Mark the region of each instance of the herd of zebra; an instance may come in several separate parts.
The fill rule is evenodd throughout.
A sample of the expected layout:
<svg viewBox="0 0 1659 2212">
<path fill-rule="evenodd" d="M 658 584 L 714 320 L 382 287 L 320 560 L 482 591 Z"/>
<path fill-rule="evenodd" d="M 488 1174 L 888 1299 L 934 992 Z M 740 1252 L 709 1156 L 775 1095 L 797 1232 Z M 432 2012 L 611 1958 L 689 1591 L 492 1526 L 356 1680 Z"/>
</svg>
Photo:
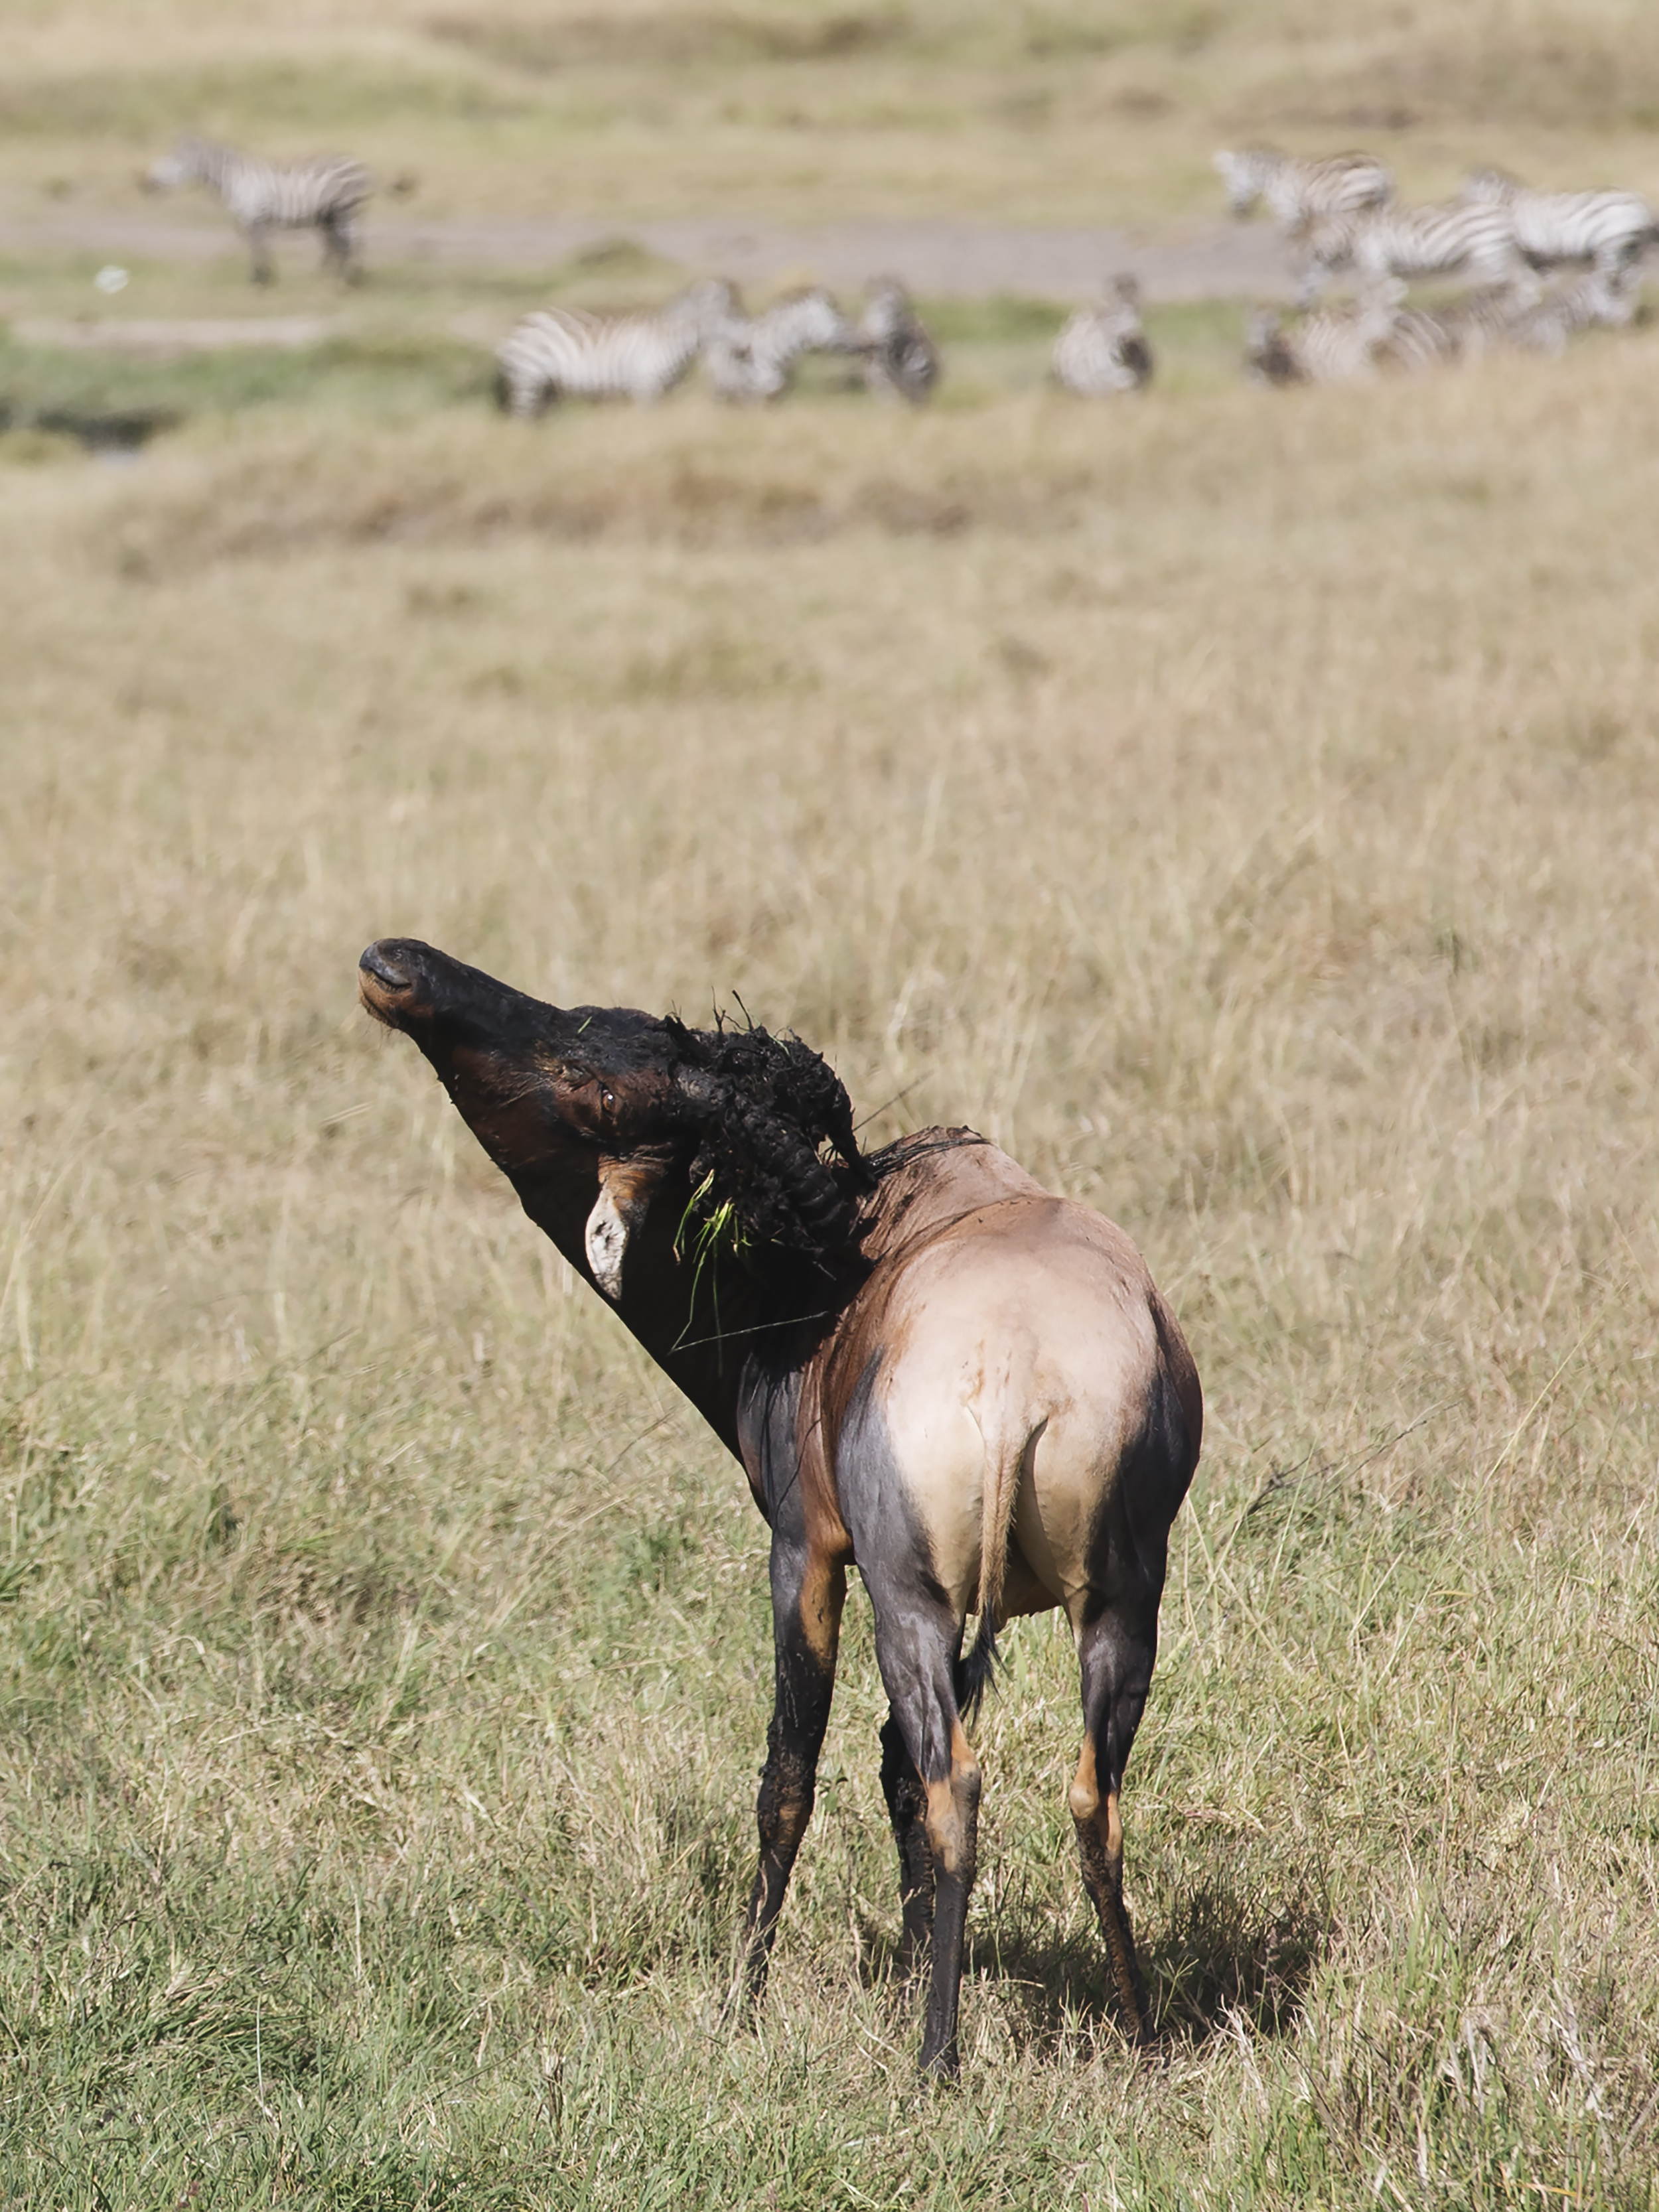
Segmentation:
<svg viewBox="0 0 1659 2212">
<path fill-rule="evenodd" d="M 527 314 L 498 349 L 498 397 L 507 412 L 526 416 L 539 413 L 555 398 L 623 397 L 646 402 L 665 395 L 701 354 L 705 375 L 716 395 L 732 402 L 764 402 L 787 390 L 797 361 L 811 351 L 854 356 L 867 388 L 878 395 L 921 403 L 931 394 L 939 374 L 939 354 L 902 283 L 889 276 L 872 284 L 859 320 L 850 322 L 829 293 L 818 286 L 792 295 L 753 318 L 745 313 L 734 287 L 721 279 L 696 283 L 656 313 L 605 318 L 556 307 Z M 1131 276 L 1113 278 L 1103 305 L 1075 312 L 1055 340 L 1051 365 L 1054 379 L 1063 388 L 1085 398 L 1134 390 L 1150 380 L 1153 357 L 1141 322 L 1139 285 Z"/>
<path fill-rule="evenodd" d="M 1352 381 L 1387 368 L 1420 368 L 1506 346 L 1558 353 L 1577 331 L 1635 320 L 1641 258 L 1659 235 L 1654 209 L 1632 191 L 1535 191 L 1496 168 L 1474 172 L 1453 203 L 1403 206 L 1388 167 L 1363 152 L 1307 161 L 1260 146 L 1213 157 L 1235 216 L 1264 206 L 1278 221 L 1298 266 L 1297 319 L 1258 308 L 1248 325 L 1246 370 L 1270 384 Z M 659 399 L 700 361 L 714 392 L 732 402 L 767 403 L 786 392 L 801 358 L 815 352 L 848 358 L 872 392 L 921 403 L 937 385 L 940 357 L 902 283 L 886 277 L 871 285 L 860 316 L 851 319 L 822 287 L 800 291 L 751 316 L 729 282 L 704 279 L 654 312 L 605 316 L 555 307 L 527 313 L 496 351 L 498 398 L 507 413 L 529 418 L 562 398 Z M 362 164 L 342 156 L 283 166 L 191 137 L 147 173 L 154 189 L 200 182 L 214 190 L 249 245 L 255 282 L 271 281 L 270 233 L 314 228 L 327 265 L 349 282 L 359 277 L 358 223 L 374 183 Z M 1073 313 L 1054 341 L 1050 373 L 1062 389 L 1090 398 L 1141 388 L 1155 367 L 1133 277 L 1117 276 L 1099 304 Z M 1411 280 L 1470 280 L 1476 288 L 1438 306 L 1407 304 Z M 1322 303 L 1333 277 L 1353 278 L 1358 295 L 1337 305 Z"/>
<path fill-rule="evenodd" d="M 754 317 L 745 313 L 735 287 L 720 279 L 700 282 L 655 312 L 602 317 L 556 307 L 527 314 L 497 350 L 497 398 L 508 413 L 532 416 L 561 397 L 622 398 L 648 404 L 673 388 L 700 356 L 713 388 L 725 399 L 764 403 L 787 389 L 798 360 L 811 351 L 854 356 L 870 390 L 920 403 L 939 377 L 939 355 L 901 283 L 884 278 L 870 285 L 862 315 L 854 323 L 821 287 L 801 291 Z M 315 229 L 322 243 L 324 264 L 349 283 L 362 279 L 358 225 L 374 183 L 364 164 L 343 155 L 281 165 L 218 143 L 188 135 L 144 173 L 145 188 L 158 191 L 199 183 L 213 191 L 249 246 L 254 283 L 273 282 L 270 235 L 277 231 Z"/>
<path fill-rule="evenodd" d="M 1251 315 L 1246 362 L 1252 374 L 1272 384 L 1353 381 L 1387 368 L 1420 369 L 1508 347 L 1559 354 L 1573 334 L 1596 325 L 1626 326 L 1637 319 L 1641 258 L 1659 238 L 1659 220 L 1647 200 L 1628 191 L 1540 191 L 1492 167 L 1472 172 L 1454 202 L 1413 207 L 1398 203 L 1392 173 L 1375 156 L 1354 152 L 1310 161 L 1260 147 L 1214 156 L 1234 214 L 1243 217 L 1261 204 L 1276 218 L 1298 264 L 1297 321 L 1262 308 Z M 1472 281 L 1474 288 L 1437 306 L 1409 306 L 1406 289 L 1413 279 Z M 1346 275 L 1356 280 L 1356 297 L 1338 305 L 1319 304 L 1333 277 Z"/>
<path fill-rule="evenodd" d="M 939 353 L 899 281 L 887 277 L 871 285 L 861 317 L 852 322 L 823 287 L 800 290 L 753 317 L 745 312 L 735 287 L 723 279 L 698 282 L 655 312 L 604 316 L 558 307 L 526 314 L 497 350 L 497 397 L 505 412 L 531 417 L 562 398 L 624 398 L 645 404 L 661 398 L 684 377 L 698 357 L 714 393 L 729 401 L 762 403 L 775 399 L 789 387 L 798 361 L 811 352 L 855 358 L 870 391 L 920 404 L 931 392 L 939 375 Z"/>
</svg>

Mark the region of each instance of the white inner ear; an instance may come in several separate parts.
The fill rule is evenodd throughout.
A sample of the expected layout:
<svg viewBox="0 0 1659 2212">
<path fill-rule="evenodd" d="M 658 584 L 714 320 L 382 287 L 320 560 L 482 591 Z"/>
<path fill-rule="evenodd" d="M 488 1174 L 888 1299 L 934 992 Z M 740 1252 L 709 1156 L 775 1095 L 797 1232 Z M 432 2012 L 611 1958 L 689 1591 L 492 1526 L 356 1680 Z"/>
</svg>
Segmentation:
<svg viewBox="0 0 1659 2212">
<path fill-rule="evenodd" d="M 620 1297 L 623 1263 L 630 1227 L 617 1207 L 610 1188 L 603 1185 L 586 1226 L 585 1249 L 596 1284 L 613 1302 Z"/>
</svg>

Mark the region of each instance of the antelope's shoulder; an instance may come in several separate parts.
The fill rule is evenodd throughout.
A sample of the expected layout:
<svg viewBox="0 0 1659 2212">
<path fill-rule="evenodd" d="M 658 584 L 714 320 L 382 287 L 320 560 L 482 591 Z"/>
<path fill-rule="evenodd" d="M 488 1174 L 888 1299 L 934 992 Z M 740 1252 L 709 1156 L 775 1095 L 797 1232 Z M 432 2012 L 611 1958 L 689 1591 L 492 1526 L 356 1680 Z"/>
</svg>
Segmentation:
<svg viewBox="0 0 1659 2212">
<path fill-rule="evenodd" d="M 1037 1255 L 1069 1247 L 1091 1249 L 1135 1287 L 1151 1287 L 1151 1279 L 1138 1248 L 1122 1229 L 1091 1207 L 1053 1194 L 1008 1155 L 969 1129 L 928 1129 L 874 1158 L 878 1182 L 866 1205 L 861 1244 L 864 1255 L 889 1282 L 921 1261 L 924 1252 L 942 1243 L 962 1246 L 985 1239 Z"/>
</svg>

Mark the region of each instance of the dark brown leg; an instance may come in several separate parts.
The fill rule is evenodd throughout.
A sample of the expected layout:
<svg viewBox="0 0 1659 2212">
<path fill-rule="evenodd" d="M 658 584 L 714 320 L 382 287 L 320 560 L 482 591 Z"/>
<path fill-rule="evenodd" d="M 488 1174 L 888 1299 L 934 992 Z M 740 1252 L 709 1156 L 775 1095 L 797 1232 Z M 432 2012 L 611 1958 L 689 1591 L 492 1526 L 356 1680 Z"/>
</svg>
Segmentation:
<svg viewBox="0 0 1659 2212">
<path fill-rule="evenodd" d="M 874 1607 L 877 1655 L 891 1707 L 890 1727 L 899 1740 L 890 1750 L 889 1765 L 898 1765 L 901 1752 L 921 1785 L 921 1826 L 933 1875 L 932 1960 L 921 2064 L 923 2071 L 948 2078 L 957 2071 L 957 2023 L 966 1917 L 975 1871 L 980 1771 L 959 1720 L 956 1692 L 963 1625 L 925 1579 L 921 1563 L 911 1558 L 894 1564 L 876 1559 L 860 1563 Z M 899 1835 L 903 1881 L 911 1882 L 910 1820 Z M 889 1796 L 896 1832 L 910 1801 Z"/>
<path fill-rule="evenodd" d="M 776 1538 L 774 1541 L 771 1566 L 775 1654 L 775 1698 L 757 1809 L 761 1853 L 746 1920 L 744 1983 L 751 2002 L 763 1991 L 775 1929 L 793 1863 L 813 1808 L 817 1764 L 830 1710 L 840 1621 L 847 1585 L 843 1563 L 818 1559 Z"/>
<path fill-rule="evenodd" d="M 1102 1928 L 1125 2028 L 1133 2040 L 1145 2044 L 1152 2040 L 1151 2012 L 1122 1893 L 1123 1840 L 1120 1802 L 1123 1771 L 1146 1700 L 1153 1658 L 1152 1638 L 1129 1631 L 1122 1620 L 1105 1613 L 1085 1630 L 1080 1640 L 1085 1740 L 1068 1801 L 1076 1831 L 1083 1880 Z"/>
<path fill-rule="evenodd" d="M 981 1788 L 980 1771 L 959 1723 L 953 1719 L 949 1774 L 926 1786 L 926 1832 L 935 1869 L 933 1967 L 921 2069 L 949 2078 L 958 2071 L 957 2026 L 966 1916 L 976 1869 L 977 1815 Z"/>
<path fill-rule="evenodd" d="M 1151 2039 L 1149 2006 L 1122 1894 L 1122 1833 L 1118 1792 L 1111 1790 L 1102 1800 L 1097 1785 L 1096 1747 L 1087 1740 L 1069 1796 L 1085 1887 L 1095 1907 L 1107 1948 L 1125 2027 L 1133 2040 L 1145 2043 Z"/>
<path fill-rule="evenodd" d="M 907 1981 L 916 1974 L 931 1940 L 933 1922 L 934 1869 L 925 1826 L 926 1794 L 921 1778 L 907 1750 L 896 1715 L 891 1709 L 879 1735 L 883 1753 L 881 1779 L 898 1854 L 902 1923 L 900 1954 L 901 1970 Z"/>
</svg>

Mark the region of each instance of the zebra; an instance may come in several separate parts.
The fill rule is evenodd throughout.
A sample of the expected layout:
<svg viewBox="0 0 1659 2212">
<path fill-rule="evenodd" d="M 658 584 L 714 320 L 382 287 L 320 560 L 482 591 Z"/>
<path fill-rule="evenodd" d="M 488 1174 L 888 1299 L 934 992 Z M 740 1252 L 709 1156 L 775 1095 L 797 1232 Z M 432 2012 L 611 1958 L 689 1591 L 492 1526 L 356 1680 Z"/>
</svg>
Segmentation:
<svg viewBox="0 0 1659 2212">
<path fill-rule="evenodd" d="M 1634 307 L 1626 289 L 1595 271 L 1552 286 L 1534 301 L 1506 287 L 1486 288 L 1437 308 L 1401 309 L 1393 329 L 1377 349 L 1381 363 L 1415 372 L 1445 362 L 1476 359 L 1493 350 L 1522 349 L 1559 356 L 1571 337 L 1596 325 L 1624 326 L 1633 319 Z"/>
<path fill-rule="evenodd" d="M 1304 306 L 1316 298 L 1332 273 L 1351 268 L 1364 285 L 1376 285 L 1394 278 L 1462 276 L 1502 283 L 1537 297 L 1535 281 L 1520 249 L 1510 210 L 1500 205 L 1465 202 L 1363 211 L 1356 214 L 1315 217 L 1297 227 L 1294 235 L 1304 258 L 1297 302 Z"/>
<path fill-rule="evenodd" d="M 1151 380 L 1155 362 L 1141 322 L 1139 283 L 1133 276 L 1121 275 L 1110 281 L 1104 305 L 1074 312 L 1057 337 L 1052 354 L 1052 374 L 1062 389 L 1088 398 L 1141 388 Z"/>
<path fill-rule="evenodd" d="M 882 278 L 871 284 L 857 331 L 867 387 L 878 397 L 899 397 L 918 404 L 929 396 L 939 375 L 939 357 L 902 284 L 895 278 Z"/>
<path fill-rule="evenodd" d="M 1594 270 L 1586 275 L 1547 287 L 1536 302 L 1519 305 L 1512 319 L 1510 342 L 1532 350 L 1557 356 L 1563 351 L 1569 338 L 1590 327 L 1626 327 L 1637 319 L 1638 304 L 1627 286 Z"/>
<path fill-rule="evenodd" d="M 1261 201 L 1287 229 L 1323 215 L 1346 215 L 1386 205 L 1392 200 L 1395 187 L 1392 173 L 1379 159 L 1362 152 L 1347 152 L 1317 160 L 1301 160 L 1261 145 L 1238 150 L 1223 149 L 1213 155 L 1212 164 L 1225 185 L 1231 212 L 1243 218 Z"/>
<path fill-rule="evenodd" d="M 735 288 L 721 280 L 706 280 L 693 285 L 654 312 L 604 317 L 557 307 L 526 315 L 497 350 L 497 399 L 504 411 L 526 419 L 536 416 L 558 398 L 623 398 L 647 404 L 661 398 L 682 380 L 704 344 L 741 314 Z"/>
<path fill-rule="evenodd" d="M 1547 192 L 1527 187 L 1502 170 L 1486 167 L 1469 173 L 1459 196 L 1465 204 L 1503 206 L 1510 215 L 1519 250 L 1534 266 L 1549 268 L 1569 263 L 1587 263 L 1595 273 L 1618 284 L 1628 282 L 1646 248 L 1659 239 L 1659 221 L 1651 204 L 1636 192 L 1617 190 Z"/>
<path fill-rule="evenodd" d="M 1316 310 L 1296 324 L 1287 324 L 1280 313 L 1266 307 L 1254 310 L 1248 326 L 1246 347 L 1247 373 L 1255 380 L 1275 385 L 1352 382 L 1369 379 L 1376 370 L 1380 351 L 1398 325 L 1404 287 L 1391 285 L 1370 291 L 1355 302 Z"/>
<path fill-rule="evenodd" d="M 752 320 L 737 313 L 714 330 L 703 349 L 703 369 L 715 393 L 726 400 L 760 403 L 777 398 L 790 386 L 798 357 L 809 351 L 846 352 L 858 349 L 858 334 L 826 289 L 813 287 L 781 300 Z"/>
<path fill-rule="evenodd" d="M 187 136 L 144 173 L 145 189 L 167 190 L 199 182 L 213 189 L 251 248 L 252 281 L 262 285 L 275 281 L 269 234 L 275 229 L 316 228 L 322 240 L 324 267 L 334 267 L 345 282 L 359 281 L 362 271 L 356 256 L 357 216 L 374 188 L 370 173 L 362 163 L 347 156 L 327 155 L 288 165 L 276 164 L 225 145 Z"/>
<path fill-rule="evenodd" d="M 1509 286 L 1490 286 L 1437 308 L 1405 306 L 1405 287 L 1397 281 L 1372 289 L 1342 307 L 1320 309 L 1290 326 L 1273 310 L 1259 310 L 1252 318 L 1246 348 L 1249 372 L 1256 380 L 1274 384 L 1349 382 L 1367 380 L 1381 368 L 1419 372 L 1510 348 L 1559 355 L 1572 335 L 1597 325 L 1628 323 L 1634 311 L 1621 289 L 1593 273 L 1550 288 L 1538 298 Z"/>
</svg>

